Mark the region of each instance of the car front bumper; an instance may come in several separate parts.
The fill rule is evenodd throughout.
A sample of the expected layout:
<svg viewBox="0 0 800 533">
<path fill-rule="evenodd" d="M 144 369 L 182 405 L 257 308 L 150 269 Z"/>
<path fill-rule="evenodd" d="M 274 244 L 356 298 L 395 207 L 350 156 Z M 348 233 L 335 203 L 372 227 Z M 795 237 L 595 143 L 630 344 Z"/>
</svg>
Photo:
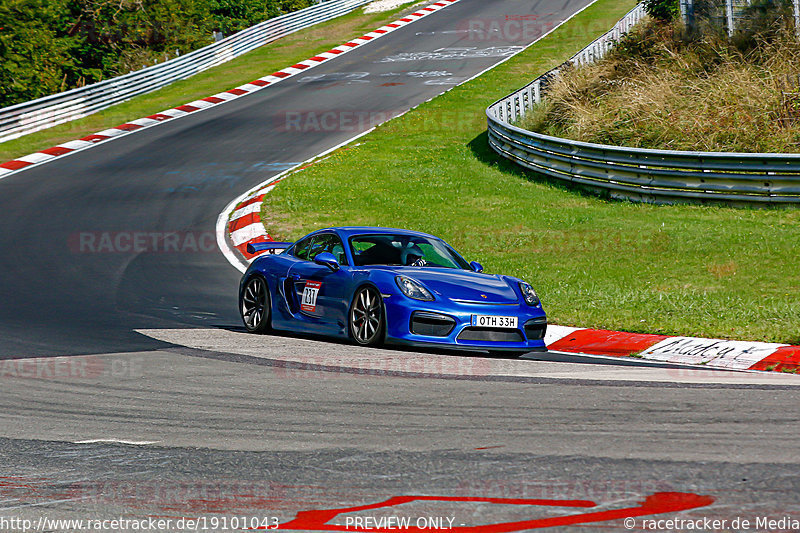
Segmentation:
<svg viewBox="0 0 800 533">
<path fill-rule="evenodd" d="M 547 350 L 543 339 L 546 329 L 546 315 L 541 306 L 535 307 L 523 303 L 494 305 L 478 303 L 464 303 L 441 299 L 430 302 L 418 301 L 398 294 L 384 295 L 384 303 L 386 311 L 386 342 L 420 346 L 434 346 L 473 350 L 508 351 L 538 351 Z M 477 327 L 472 325 L 472 315 L 509 316 L 517 317 L 517 328 L 497 328 Z"/>
</svg>

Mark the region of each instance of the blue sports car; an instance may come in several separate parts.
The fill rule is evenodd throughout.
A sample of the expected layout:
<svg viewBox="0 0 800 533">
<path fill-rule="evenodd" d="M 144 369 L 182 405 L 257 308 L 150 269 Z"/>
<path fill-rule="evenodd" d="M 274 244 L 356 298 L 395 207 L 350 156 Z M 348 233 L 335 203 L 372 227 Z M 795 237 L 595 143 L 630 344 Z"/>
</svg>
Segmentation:
<svg viewBox="0 0 800 533">
<path fill-rule="evenodd" d="M 531 285 L 514 277 L 485 274 L 479 262 L 468 263 L 442 239 L 419 232 L 379 227 L 335 227 L 316 231 L 293 243 L 264 242 L 247 245 L 250 253 L 266 250 L 274 252 L 257 257 L 245 272 L 240 283 L 239 300 L 241 316 L 248 331 L 261 333 L 272 329 L 349 338 L 358 345 L 398 344 L 519 353 L 545 350 L 544 338 L 547 322 L 540 300 Z"/>
</svg>

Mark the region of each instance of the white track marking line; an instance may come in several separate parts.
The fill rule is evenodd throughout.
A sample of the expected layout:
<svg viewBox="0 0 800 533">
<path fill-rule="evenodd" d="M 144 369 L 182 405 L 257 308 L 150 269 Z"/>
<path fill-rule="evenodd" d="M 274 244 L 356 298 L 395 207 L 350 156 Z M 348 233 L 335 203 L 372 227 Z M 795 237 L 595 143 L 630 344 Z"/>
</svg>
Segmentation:
<svg viewBox="0 0 800 533">
<path fill-rule="evenodd" d="M 243 217 L 250 214 L 260 211 L 261 205 L 259 202 L 255 202 L 244 207 L 236 211 L 231 215 L 230 220 L 233 221 Z"/>
<path fill-rule="evenodd" d="M 548 324 L 544 339 L 545 345 L 549 346 L 551 344 L 575 332 L 584 328 L 569 327 L 552 324 Z"/>
<path fill-rule="evenodd" d="M 92 134 L 94 135 L 110 137 L 113 137 L 127 133 L 125 130 L 121 130 L 116 128 L 111 128 Z"/>
<path fill-rule="evenodd" d="M 22 161 L 34 164 L 52 159 L 55 156 L 39 152 L 36 152 L 16 159 L 19 161 Z"/>
<path fill-rule="evenodd" d="M 267 235 L 264 225 L 260 222 L 256 222 L 245 227 L 231 232 L 230 237 L 235 246 L 243 244 L 255 238 Z"/>
<path fill-rule="evenodd" d="M 65 148 L 76 151 L 92 146 L 93 146 L 93 143 L 87 141 L 79 140 L 74 140 L 62 143 L 57 147 Z"/>
</svg>

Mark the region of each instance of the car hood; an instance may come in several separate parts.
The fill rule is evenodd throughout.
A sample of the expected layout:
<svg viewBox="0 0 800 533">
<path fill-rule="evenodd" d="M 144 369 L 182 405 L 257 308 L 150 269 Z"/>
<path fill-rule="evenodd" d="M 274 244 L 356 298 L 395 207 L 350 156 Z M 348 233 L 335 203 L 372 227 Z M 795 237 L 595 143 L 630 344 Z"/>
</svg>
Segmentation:
<svg viewBox="0 0 800 533">
<path fill-rule="evenodd" d="M 459 300 L 484 304 L 504 304 L 520 302 L 517 294 L 504 277 L 462 270 L 442 268 L 423 268 L 403 267 L 393 269 L 397 274 L 407 276 L 421 282 L 428 288 L 434 292 L 437 297 L 442 297 L 453 300 Z"/>
</svg>

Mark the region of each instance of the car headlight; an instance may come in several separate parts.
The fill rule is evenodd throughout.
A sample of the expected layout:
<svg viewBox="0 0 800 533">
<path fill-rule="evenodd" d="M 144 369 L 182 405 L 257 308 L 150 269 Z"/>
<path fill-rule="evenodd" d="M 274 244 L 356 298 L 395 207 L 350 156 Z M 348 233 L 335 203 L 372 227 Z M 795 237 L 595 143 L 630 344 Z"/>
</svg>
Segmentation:
<svg viewBox="0 0 800 533">
<path fill-rule="evenodd" d="M 525 282 L 519 282 L 519 287 L 525 301 L 529 305 L 533 306 L 537 306 L 541 305 L 540 299 L 531 285 Z"/>
<path fill-rule="evenodd" d="M 395 279 L 398 286 L 403 293 L 410 298 L 425 301 L 433 301 L 434 299 L 433 295 L 418 282 L 406 276 L 397 276 Z"/>
</svg>

